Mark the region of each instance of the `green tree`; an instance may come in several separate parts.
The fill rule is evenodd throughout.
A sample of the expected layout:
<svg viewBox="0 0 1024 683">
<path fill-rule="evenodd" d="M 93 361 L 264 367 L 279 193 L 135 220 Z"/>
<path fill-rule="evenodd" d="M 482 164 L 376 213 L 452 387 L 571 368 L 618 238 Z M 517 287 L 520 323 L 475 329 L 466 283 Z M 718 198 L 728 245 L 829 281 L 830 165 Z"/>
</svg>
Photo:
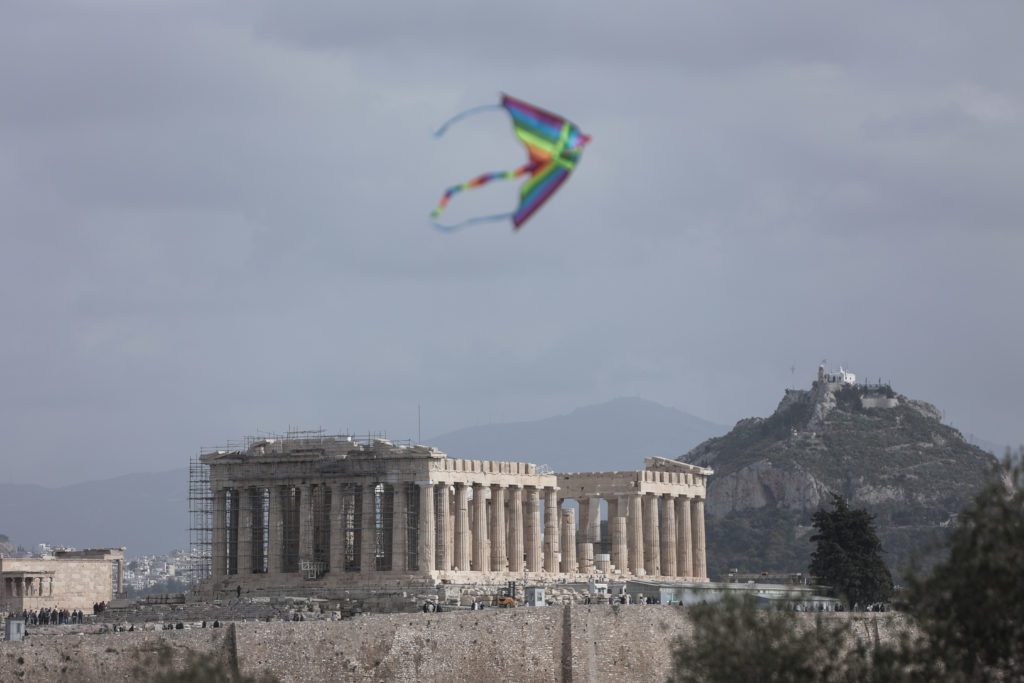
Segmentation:
<svg viewBox="0 0 1024 683">
<path fill-rule="evenodd" d="M 1007 680 L 1024 680 L 1024 516 L 1024 465 L 1006 458 L 1003 464 L 1004 477 L 982 491 L 971 506 L 959 515 L 949 540 L 950 552 L 947 560 L 934 567 L 930 575 L 909 579 L 905 606 L 927 635 L 931 656 L 943 660 L 949 672 L 963 672 L 969 680 L 988 680 L 1003 677 Z"/>
<path fill-rule="evenodd" d="M 890 598 L 893 588 L 892 577 L 881 556 L 882 548 L 874 527 L 874 519 L 865 509 L 851 509 L 843 497 L 832 494 L 832 510 L 820 509 L 812 515 L 812 523 L 817 532 L 809 539 L 817 545 L 811 556 L 810 573 L 828 584 L 851 605 L 857 604 L 864 606 L 871 603 L 884 602 Z"/>
<path fill-rule="evenodd" d="M 1024 464 L 1004 461 L 1004 478 L 983 490 L 959 517 L 948 540 L 949 557 L 934 567 L 930 575 L 908 578 L 908 589 L 900 604 L 911 616 L 910 628 L 900 628 L 886 641 L 856 625 L 878 624 L 866 615 L 827 623 L 818 614 L 812 623 L 810 614 L 757 612 L 753 605 L 730 600 L 722 604 L 689 608 L 695 634 L 677 639 L 673 655 L 674 670 L 670 681 L 872 681 L 972 683 L 976 681 L 1024 681 L 1024 585 L 1019 576 L 1024 563 Z M 836 500 L 836 512 L 846 505 Z"/>
<path fill-rule="evenodd" d="M 830 680 L 833 666 L 841 650 L 847 629 L 845 622 L 826 623 L 819 619 L 813 628 L 802 631 L 797 628 L 792 612 L 758 610 L 753 600 L 728 597 L 723 604 L 701 604 L 687 608 L 694 627 L 693 639 L 679 639 L 673 652 L 673 673 L 669 680 L 673 683 L 705 683 L 741 681 L 756 683 L 762 681 L 809 681 Z"/>
</svg>

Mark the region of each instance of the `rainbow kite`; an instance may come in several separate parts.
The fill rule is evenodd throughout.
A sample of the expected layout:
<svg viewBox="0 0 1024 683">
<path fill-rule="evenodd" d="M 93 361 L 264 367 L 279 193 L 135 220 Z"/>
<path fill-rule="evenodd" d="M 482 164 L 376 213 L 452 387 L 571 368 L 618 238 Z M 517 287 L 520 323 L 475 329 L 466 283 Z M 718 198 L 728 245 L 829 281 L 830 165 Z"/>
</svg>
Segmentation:
<svg viewBox="0 0 1024 683">
<path fill-rule="evenodd" d="M 579 161 L 583 148 L 590 141 L 590 136 L 583 134 L 575 124 L 561 117 L 504 94 L 500 105 L 487 105 L 466 111 L 449 120 L 435 133 L 435 137 L 441 137 L 450 125 L 467 116 L 485 110 L 503 108 L 511 115 L 515 133 L 527 148 L 529 159 L 527 163 L 513 170 L 483 174 L 465 183 L 448 188 L 431 215 L 431 219 L 437 219 L 455 194 L 464 190 L 479 187 L 492 181 L 518 178 L 527 175 L 531 177 L 521 186 L 519 205 L 515 212 L 471 218 L 456 225 L 445 225 L 434 222 L 435 227 L 444 230 L 453 230 L 473 223 L 511 219 L 515 229 L 521 227 L 555 192 L 568 177 Z"/>
</svg>

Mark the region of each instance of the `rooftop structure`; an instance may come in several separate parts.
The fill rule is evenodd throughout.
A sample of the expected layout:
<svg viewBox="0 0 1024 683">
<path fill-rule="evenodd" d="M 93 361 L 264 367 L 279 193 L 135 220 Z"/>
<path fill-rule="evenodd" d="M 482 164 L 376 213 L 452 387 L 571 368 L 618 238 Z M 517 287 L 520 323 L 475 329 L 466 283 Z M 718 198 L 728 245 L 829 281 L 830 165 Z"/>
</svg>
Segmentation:
<svg viewBox="0 0 1024 683">
<path fill-rule="evenodd" d="M 0 558 L 0 611 L 14 612 L 52 607 L 90 610 L 93 604 L 110 600 L 124 591 L 124 548 L 103 548 L 76 551 L 57 550 L 53 556 L 42 558 Z"/>
</svg>

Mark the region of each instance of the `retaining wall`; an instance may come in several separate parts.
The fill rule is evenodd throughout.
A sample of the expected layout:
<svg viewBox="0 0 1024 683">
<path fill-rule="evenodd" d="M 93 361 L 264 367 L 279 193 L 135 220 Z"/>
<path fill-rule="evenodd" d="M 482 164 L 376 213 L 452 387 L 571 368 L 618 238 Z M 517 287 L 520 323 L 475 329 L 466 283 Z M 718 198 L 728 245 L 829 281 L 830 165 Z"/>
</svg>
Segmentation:
<svg viewBox="0 0 1024 683">
<path fill-rule="evenodd" d="M 23 643 L 0 643 L 0 683 L 37 680 L 142 681 L 136 668 L 143 657 L 165 643 L 172 649 L 174 662 L 181 664 L 189 653 L 236 659 L 243 674 L 257 674 L 268 671 L 283 681 L 326 680 L 355 681 L 442 681 L 456 683 L 483 681 L 553 682 L 665 681 L 671 665 L 671 643 L 676 636 L 689 637 L 692 632 L 684 607 L 652 606 L 584 606 L 405 614 L 369 614 L 342 621 L 239 623 L 228 628 L 78 635 L 30 635 Z"/>
</svg>

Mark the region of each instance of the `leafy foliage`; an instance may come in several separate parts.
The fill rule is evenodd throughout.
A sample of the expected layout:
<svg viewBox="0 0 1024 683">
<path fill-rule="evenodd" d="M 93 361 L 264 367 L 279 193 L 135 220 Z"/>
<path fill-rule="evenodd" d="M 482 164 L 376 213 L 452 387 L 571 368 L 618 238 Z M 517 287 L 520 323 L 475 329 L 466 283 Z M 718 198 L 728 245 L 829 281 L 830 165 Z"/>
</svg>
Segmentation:
<svg viewBox="0 0 1024 683">
<path fill-rule="evenodd" d="M 873 637 L 863 638 L 853 622 L 835 614 L 831 623 L 818 614 L 812 625 L 808 615 L 758 611 L 753 604 L 729 599 L 723 603 L 689 608 L 695 636 L 677 639 L 673 655 L 674 671 L 669 681 L 856 681 L 921 683 L 935 681 L 958 683 L 1024 680 L 1024 583 L 1019 579 L 1024 560 L 1024 465 L 1004 462 L 1005 479 L 984 489 L 960 516 L 947 542 L 950 555 L 928 576 L 911 578 L 906 597 L 901 603 L 913 619 L 913 628 L 898 627 L 893 637 L 883 640 L 878 637 L 878 621 L 863 621 L 875 625 Z"/>
<path fill-rule="evenodd" d="M 809 561 L 810 549 L 806 541 L 797 542 L 794 531 L 800 523 L 808 523 L 797 513 L 774 507 L 765 507 L 757 516 L 731 513 L 708 524 L 706 529 L 708 546 L 716 548 L 716 553 L 708 553 L 708 569 L 711 576 L 724 576 L 733 568 L 751 569 L 741 564 L 728 565 L 730 559 L 756 557 L 758 571 L 791 572 L 793 567 L 806 567 Z"/>
<path fill-rule="evenodd" d="M 882 547 L 874 528 L 873 517 L 864 509 L 851 509 L 843 497 L 833 494 L 832 500 L 833 510 L 818 510 L 812 517 L 812 523 L 817 531 L 810 540 L 817 544 L 811 558 L 810 573 L 831 586 L 852 605 L 858 604 L 864 606 L 871 603 L 884 602 L 890 598 L 893 588 L 892 577 L 882 558 Z"/>
<path fill-rule="evenodd" d="M 814 616 L 786 611 L 759 610 L 753 601 L 730 598 L 722 603 L 689 607 L 695 637 L 691 639 L 678 638 L 673 653 L 673 671 L 669 683 L 802 682 L 877 681 L 932 681 L 941 679 L 942 667 L 917 656 L 920 641 L 908 631 L 902 632 L 894 643 L 879 643 L 877 637 L 877 623 L 872 637 L 861 636 L 850 619 L 818 614 Z"/>
<path fill-rule="evenodd" d="M 1024 466 L 1004 461 L 1005 479 L 986 488 L 976 499 L 974 504 L 960 515 L 950 539 L 950 560 L 935 567 L 929 577 L 909 579 L 907 606 L 929 635 L 931 651 L 946 662 L 948 668 L 987 678 L 994 671 L 1009 673 L 1017 680 L 1024 679 L 1024 534 Z"/>
<path fill-rule="evenodd" d="M 189 651 L 185 654 L 183 665 L 175 663 L 174 651 L 168 644 L 163 643 L 155 649 L 143 655 L 134 670 L 135 680 L 153 683 L 276 683 L 277 679 L 268 674 L 256 677 L 242 675 L 229 659 L 218 653 L 198 653 Z"/>
</svg>

